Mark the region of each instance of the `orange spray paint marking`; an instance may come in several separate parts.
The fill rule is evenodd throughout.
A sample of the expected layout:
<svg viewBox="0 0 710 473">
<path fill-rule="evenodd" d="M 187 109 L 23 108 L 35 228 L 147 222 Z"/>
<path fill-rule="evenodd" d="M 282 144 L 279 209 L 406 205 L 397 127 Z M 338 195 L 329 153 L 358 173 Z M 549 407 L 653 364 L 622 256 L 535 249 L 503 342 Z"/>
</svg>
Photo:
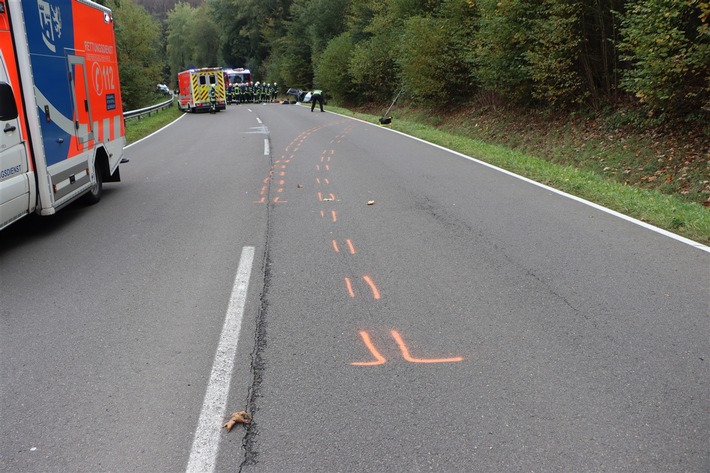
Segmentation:
<svg viewBox="0 0 710 473">
<path fill-rule="evenodd" d="M 281 193 L 283 192 L 283 188 L 278 188 L 277 193 Z"/>
<path fill-rule="evenodd" d="M 261 204 L 266 202 L 265 197 L 263 197 L 258 201 L 254 201 L 254 203 Z"/>
<path fill-rule="evenodd" d="M 316 170 L 319 171 L 320 171 L 320 165 L 316 165 Z"/>
<path fill-rule="evenodd" d="M 337 218 L 336 211 L 334 210 L 331 212 L 332 216 L 332 222 L 337 222 Z"/>
<path fill-rule="evenodd" d="M 365 345 L 368 349 L 375 359 L 375 361 L 363 362 L 352 362 L 351 365 L 358 366 L 374 366 L 383 364 L 387 361 L 379 352 L 375 347 L 370 338 L 368 333 L 364 331 L 359 331 L 360 335 Z"/>
<path fill-rule="evenodd" d="M 326 178 L 325 177 L 324 181 L 328 186 L 330 183 L 328 179 Z"/>
<path fill-rule="evenodd" d="M 282 170 L 279 174 L 279 176 L 283 177 L 283 175 L 284 177 L 286 173 L 283 171 Z"/>
<path fill-rule="evenodd" d="M 322 193 L 320 192 L 317 193 L 319 201 L 323 202 L 321 201 L 323 200 L 322 198 Z"/>
<path fill-rule="evenodd" d="M 333 201 L 335 201 L 335 197 L 333 193 L 329 193 L 330 199 Z"/>
<path fill-rule="evenodd" d="M 330 171 L 330 169 L 329 165 L 326 165 L 325 167 L 326 171 Z"/>
<path fill-rule="evenodd" d="M 370 287 L 373 293 L 373 296 L 375 300 L 379 300 L 380 298 L 380 294 L 377 288 L 374 283 L 369 276 L 366 275 L 362 277 L 365 281 Z"/>
<path fill-rule="evenodd" d="M 458 362 L 463 361 L 463 357 L 439 358 L 422 359 L 418 358 L 414 358 L 410 355 L 409 351 L 406 346 L 400 335 L 397 331 L 393 330 L 391 332 L 392 337 L 394 338 L 400 349 L 402 353 L 404 359 L 409 362 L 416 363 L 437 363 Z"/>
<path fill-rule="evenodd" d="M 316 178 L 316 183 L 320 185 L 321 183 L 320 179 L 318 178 Z"/>
<path fill-rule="evenodd" d="M 350 239 L 346 240 L 348 246 L 351 254 L 356 254 L 355 248 L 354 247 Z"/>
<path fill-rule="evenodd" d="M 280 180 L 279 183 L 279 185 L 284 185 L 285 181 L 284 180 Z"/>
<path fill-rule="evenodd" d="M 337 242 L 336 240 L 332 240 L 332 242 L 333 248 L 336 253 L 340 253 L 339 246 L 338 248 Z"/>
<path fill-rule="evenodd" d="M 324 218 L 325 214 L 324 211 L 321 210 L 320 213 L 322 218 Z"/>
<path fill-rule="evenodd" d="M 354 290 L 353 290 L 351 282 L 349 278 L 346 277 L 344 278 L 348 292 L 351 298 L 354 298 L 355 296 Z"/>
<path fill-rule="evenodd" d="M 284 200 L 280 200 L 280 198 L 279 197 L 275 197 L 273 201 L 275 203 L 286 203 L 288 202 Z"/>
</svg>

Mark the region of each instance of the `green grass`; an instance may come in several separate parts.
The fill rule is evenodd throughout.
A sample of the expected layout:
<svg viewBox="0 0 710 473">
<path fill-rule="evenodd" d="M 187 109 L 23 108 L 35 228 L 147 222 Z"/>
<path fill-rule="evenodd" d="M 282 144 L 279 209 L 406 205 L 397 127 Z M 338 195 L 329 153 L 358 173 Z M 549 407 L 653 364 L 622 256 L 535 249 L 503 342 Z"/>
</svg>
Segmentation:
<svg viewBox="0 0 710 473">
<path fill-rule="evenodd" d="M 147 116 L 131 118 L 126 120 L 126 139 L 128 145 L 143 138 L 179 118 L 183 114 L 175 104 L 174 106 L 151 114 Z"/>
<path fill-rule="evenodd" d="M 561 164 L 531 156 L 521 151 L 498 145 L 489 144 L 480 140 L 437 129 L 433 126 L 406 119 L 394 119 L 393 128 L 402 132 L 448 148 L 523 176 L 570 194 L 577 196 L 706 245 L 710 245 L 710 210 L 697 203 L 687 201 L 679 196 L 667 195 L 655 190 L 646 189 L 617 182 L 600 172 Z M 372 123 L 378 123 L 379 117 L 331 106 L 328 109 Z"/>
</svg>

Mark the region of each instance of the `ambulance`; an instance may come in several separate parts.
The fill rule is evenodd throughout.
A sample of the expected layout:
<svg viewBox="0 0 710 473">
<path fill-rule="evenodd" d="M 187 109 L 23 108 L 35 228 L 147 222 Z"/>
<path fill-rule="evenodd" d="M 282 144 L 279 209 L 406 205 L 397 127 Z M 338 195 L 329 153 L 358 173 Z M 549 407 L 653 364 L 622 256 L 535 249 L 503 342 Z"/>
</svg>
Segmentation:
<svg viewBox="0 0 710 473">
<path fill-rule="evenodd" d="M 95 203 L 101 198 L 103 182 L 120 182 L 119 165 L 123 157 L 125 135 L 112 12 L 108 9 L 88 0 L 0 0 L 0 230 L 30 213 L 50 215 L 76 199 L 82 198 L 88 203 Z"/>
<path fill-rule="evenodd" d="M 221 68 L 210 68 L 192 69 L 180 72 L 178 75 L 178 84 L 179 90 L 178 105 L 181 110 L 189 112 L 209 111 L 210 106 L 209 95 L 210 89 L 214 86 L 216 94 L 216 111 L 226 110 L 226 91 L 224 74 Z"/>
</svg>

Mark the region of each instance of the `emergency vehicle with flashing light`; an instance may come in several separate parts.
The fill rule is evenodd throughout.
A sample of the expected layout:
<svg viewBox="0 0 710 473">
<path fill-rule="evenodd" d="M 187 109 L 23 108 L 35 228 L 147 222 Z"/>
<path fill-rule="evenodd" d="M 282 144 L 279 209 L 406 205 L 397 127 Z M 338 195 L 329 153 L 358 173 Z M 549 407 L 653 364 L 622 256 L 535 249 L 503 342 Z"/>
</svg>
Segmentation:
<svg viewBox="0 0 710 473">
<path fill-rule="evenodd" d="M 125 144 L 125 130 L 119 81 L 116 45 L 111 10 L 88 0 L 0 0 L 0 230 L 32 212 L 42 215 L 51 215 L 64 206 L 82 196 L 89 204 L 101 199 L 103 182 L 120 182 L 119 168 Z"/>
<path fill-rule="evenodd" d="M 179 90 L 178 105 L 181 110 L 189 112 L 210 111 L 210 103 L 209 92 L 214 84 L 216 96 L 216 111 L 226 110 L 226 93 L 225 80 L 222 68 L 210 68 L 192 69 L 180 72 L 178 75 L 178 84 Z"/>
</svg>

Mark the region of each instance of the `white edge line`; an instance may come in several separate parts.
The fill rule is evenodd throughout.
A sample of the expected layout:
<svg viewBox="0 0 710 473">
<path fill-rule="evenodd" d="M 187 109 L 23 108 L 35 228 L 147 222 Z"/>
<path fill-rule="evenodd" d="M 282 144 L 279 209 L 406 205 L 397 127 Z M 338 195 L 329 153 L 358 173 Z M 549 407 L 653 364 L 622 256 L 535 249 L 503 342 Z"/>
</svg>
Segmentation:
<svg viewBox="0 0 710 473">
<path fill-rule="evenodd" d="M 185 112 L 182 115 L 173 121 L 156 131 L 147 136 L 140 139 L 124 147 L 124 149 L 127 149 L 134 145 L 139 143 L 149 138 L 162 131 L 170 126 L 174 124 L 185 116 Z"/>
<path fill-rule="evenodd" d="M 268 139 L 265 138 L 264 141 L 264 155 L 267 156 L 270 154 L 270 147 Z"/>
<path fill-rule="evenodd" d="M 619 218 L 678 241 L 703 251 L 710 253 L 710 247 L 642 221 L 595 203 L 535 181 L 491 164 L 447 148 L 407 134 L 400 131 L 382 127 L 361 119 L 337 113 L 333 113 L 343 117 L 361 122 L 376 127 L 385 131 L 396 133 L 448 152 L 476 163 L 552 192 L 586 205 Z"/>
<path fill-rule="evenodd" d="M 254 254 L 254 247 L 246 246 L 242 249 L 240 260 L 213 365 L 206 391 L 186 470 L 189 473 L 209 473 L 214 471 L 217 457 L 231 379 L 237 348 L 248 288 Z"/>
</svg>

